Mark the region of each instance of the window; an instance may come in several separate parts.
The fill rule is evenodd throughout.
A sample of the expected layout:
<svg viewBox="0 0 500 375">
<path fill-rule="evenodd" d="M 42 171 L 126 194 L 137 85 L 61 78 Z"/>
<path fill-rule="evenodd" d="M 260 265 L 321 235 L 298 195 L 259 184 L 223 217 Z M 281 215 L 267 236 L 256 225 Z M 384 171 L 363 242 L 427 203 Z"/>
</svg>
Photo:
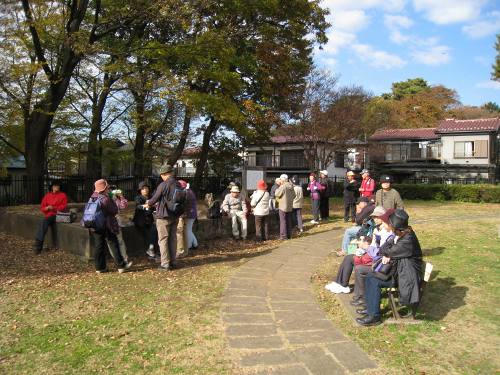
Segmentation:
<svg viewBox="0 0 500 375">
<path fill-rule="evenodd" d="M 267 167 L 273 166 L 272 165 L 272 153 L 271 151 L 269 152 L 257 152 L 256 155 L 256 166 Z"/>
<path fill-rule="evenodd" d="M 306 168 L 307 164 L 304 156 L 304 152 L 301 150 L 285 150 L 280 152 L 280 167 L 299 168 Z"/>
<path fill-rule="evenodd" d="M 408 152 L 406 145 L 400 144 L 389 144 L 386 149 L 386 153 L 385 160 L 388 161 L 399 161 L 406 160 L 407 150 Z"/>
<path fill-rule="evenodd" d="M 344 168 L 346 163 L 345 164 L 346 154 L 338 152 L 339 153 L 335 153 L 334 166 L 337 168 Z"/>
<path fill-rule="evenodd" d="M 454 142 L 454 158 L 488 158 L 488 140 L 480 140 L 476 141 Z"/>
</svg>

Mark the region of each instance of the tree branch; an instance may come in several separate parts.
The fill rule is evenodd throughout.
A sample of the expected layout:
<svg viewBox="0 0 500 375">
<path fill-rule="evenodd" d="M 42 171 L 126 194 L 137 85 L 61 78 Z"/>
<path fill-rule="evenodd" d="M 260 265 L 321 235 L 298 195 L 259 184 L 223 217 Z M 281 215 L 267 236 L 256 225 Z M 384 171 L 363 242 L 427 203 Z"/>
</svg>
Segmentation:
<svg viewBox="0 0 500 375">
<path fill-rule="evenodd" d="M 24 157 L 25 157 L 25 153 L 18 148 L 14 145 L 9 142 L 4 136 L 0 135 L 0 140 L 2 140 L 6 145 L 14 150 L 20 154 Z"/>
</svg>

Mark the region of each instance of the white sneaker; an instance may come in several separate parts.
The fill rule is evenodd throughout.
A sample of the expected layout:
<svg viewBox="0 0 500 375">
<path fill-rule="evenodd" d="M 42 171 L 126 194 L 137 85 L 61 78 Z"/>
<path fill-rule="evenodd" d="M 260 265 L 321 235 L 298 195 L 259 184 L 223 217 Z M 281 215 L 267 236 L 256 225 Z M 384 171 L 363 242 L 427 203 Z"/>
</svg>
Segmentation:
<svg viewBox="0 0 500 375">
<path fill-rule="evenodd" d="M 341 293 L 340 288 L 342 288 L 343 287 L 339 284 L 335 282 L 331 282 L 325 286 L 325 290 L 326 289 L 334 293 Z"/>
<path fill-rule="evenodd" d="M 349 294 L 351 291 L 349 287 L 342 287 L 341 285 L 340 290 L 341 293 Z"/>
<path fill-rule="evenodd" d="M 123 273 L 127 271 L 132 265 L 133 264 L 130 260 L 130 262 L 127 262 L 123 268 L 119 268 L 118 271 L 119 273 Z"/>
<path fill-rule="evenodd" d="M 313 224 L 319 224 L 319 222 L 314 220 L 311 220 L 310 223 Z"/>
<path fill-rule="evenodd" d="M 155 256 L 154 247 L 150 247 L 146 252 L 146 253 L 150 258 L 154 258 Z"/>
</svg>

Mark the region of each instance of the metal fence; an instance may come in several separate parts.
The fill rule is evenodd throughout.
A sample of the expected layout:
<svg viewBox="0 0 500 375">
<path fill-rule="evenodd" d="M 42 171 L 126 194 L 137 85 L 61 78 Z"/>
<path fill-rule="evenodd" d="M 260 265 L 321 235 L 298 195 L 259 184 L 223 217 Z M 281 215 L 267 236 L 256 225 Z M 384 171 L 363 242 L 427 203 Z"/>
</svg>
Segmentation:
<svg viewBox="0 0 500 375">
<path fill-rule="evenodd" d="M 8 206 L 28 204 L 36 204 L 40 203 L 40 197 L 49 190 L 50 183 L 54 180 L 60 181 L 62 189 L 67 195 L 70 202 L 86 202 L 93 191 L 93 181 L 83 176 L 72 176 L 53 178 L 45 177 L 41 179 L 33 178 L 26 176 L 7 176 L 0 179 L 0 206 Z M 142 177 L 130 176 L 116 176 L 112 177 L 105 177 L 110 185 L 115 185 L 124 192 L 124 196 L 131 201 L 137 194 L 138 185 L 142 181 L 147 181 L 154 190 L 161 181 L 158 176 L 146 176 Z M 192 176 L 177 176 L 176 179 L 183 179 L 189 182 L 199 198 L 204 198 L 206 193 L 214 193 L 218 195 L 225 189 L 232 177 L 220 177 L 214 176 L 202 177 L 196 187 Z"/>
<path fill-rule="evenodd" d="M 419 178 L 408 178 L 397 180 L 397 183 L 412 184 L 443 184 L 450 185 L 457 184 L 461 185 L 468 184 L 494 184 L 498 183 L 490 179 L 476 178 L 460 178 L 438 177 L 423 177 Z"/>
</svg>

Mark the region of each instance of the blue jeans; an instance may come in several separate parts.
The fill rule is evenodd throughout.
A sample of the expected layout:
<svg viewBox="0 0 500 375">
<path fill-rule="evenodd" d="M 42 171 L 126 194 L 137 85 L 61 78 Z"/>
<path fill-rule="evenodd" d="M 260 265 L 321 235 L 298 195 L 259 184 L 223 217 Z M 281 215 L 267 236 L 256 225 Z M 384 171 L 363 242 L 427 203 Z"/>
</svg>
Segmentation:
<svg viewBox="0 0 500 375">
<path fill-rule="evenodd" d="M 345 231 L 342 243 L 342 250 L 346 253 L 347 253 L 349 244 L 350 244 L 351 240 L 355 239 L 358 232 L 361 227 L 362 226 L 354 226 L 345 230 Z"/>
<path fill-rule="evenodd" d="M 386 287 L 390 287 L 394 285 L 392 279 L 385 281 L 377 278 L 373 276 L 373 273 L 367 273 L 365 280 L 365 291 L 364 296 L 366 303 L 368 315 L 379 318 L 381 314 L 380 312 L 381 288 Z"/>
<path fill-rule="evenodd" d="M 190 219 L 185 219 L 186 223 L 186 229 L 185 227 L 187 238 L 187 243 L 188 249 L 185 249 L 186 251 L 191 248 L 195 248 L 198 247 L 198 242 L 196 237 L 193 232 L 193 225 L 195 221 L 195 219 L 189 218 Z"/>
<path fill-rule="evenodd" d="M 318 200 L 314 200 L 313 198 L 312 202 L 312 206 L 313 220 L 317 221 L 319 220 L 320 210 L 320 201 Z"/>
</svg>

